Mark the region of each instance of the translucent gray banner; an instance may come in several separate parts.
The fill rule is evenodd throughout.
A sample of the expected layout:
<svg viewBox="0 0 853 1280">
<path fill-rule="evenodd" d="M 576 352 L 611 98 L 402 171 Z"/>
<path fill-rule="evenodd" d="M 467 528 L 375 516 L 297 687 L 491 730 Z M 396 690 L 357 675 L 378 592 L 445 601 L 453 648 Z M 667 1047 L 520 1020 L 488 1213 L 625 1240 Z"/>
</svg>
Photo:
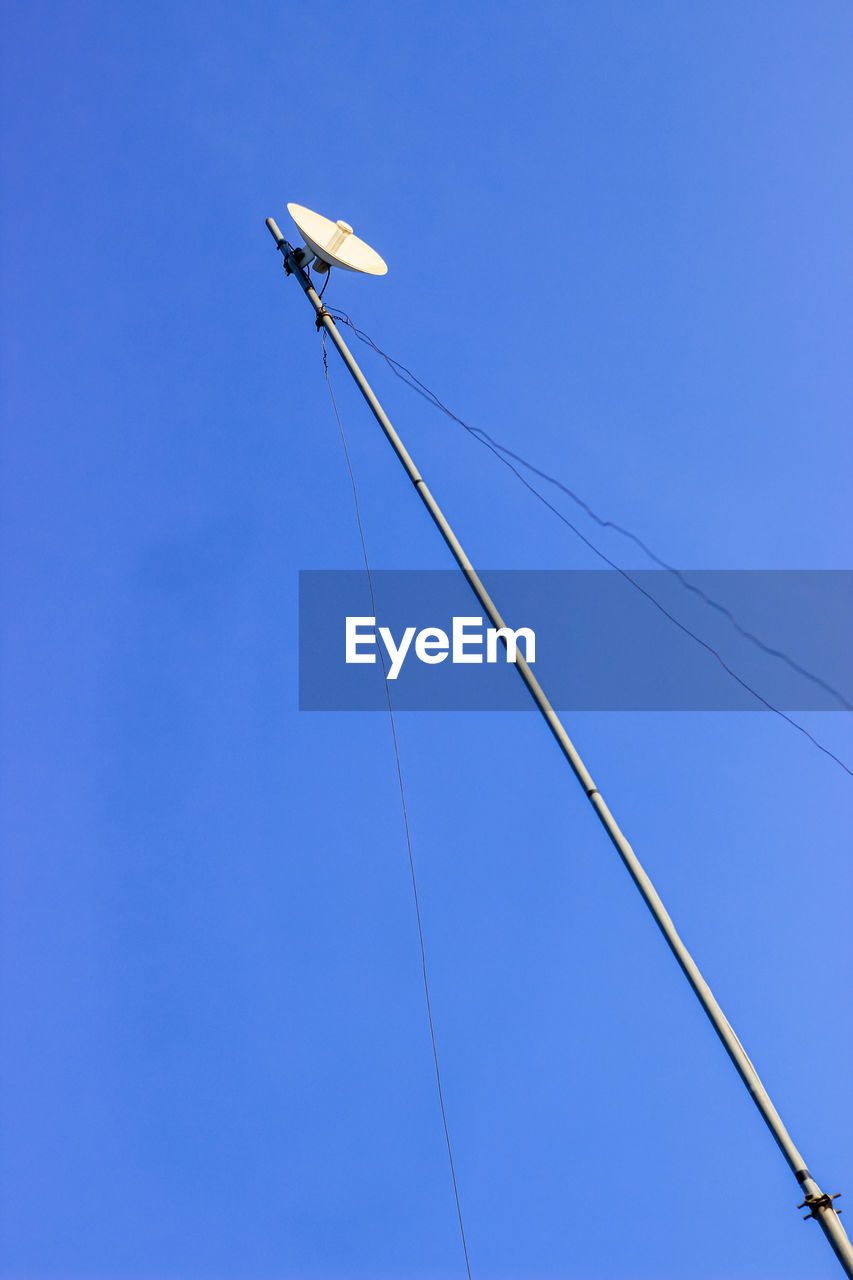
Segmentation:
<svg viewBox="0 0 853 1280">
<path fill-rule="evenodd" d="M 518 629 L 517 643 L 555 707 L 564 710 L 765 710 L 838 710 L 853 706 L 853 571 L 681 571 L 690 589 L 667 570 L 629 571 L 633 583 L 616 571 L 492 571 L 481 574 L 508 627 Z M 386 706 L 382 658 L 389 673 L 394 706 L 402 710 L 522 710 L 532 705 L 499 637 L 489 636 L 489 625 L 458 571 L 373 571 L 376 628 L 365 571 L 311 570 L 299 574 L 299 707 L 309 711 L 377 710 Z"/>
</svg>

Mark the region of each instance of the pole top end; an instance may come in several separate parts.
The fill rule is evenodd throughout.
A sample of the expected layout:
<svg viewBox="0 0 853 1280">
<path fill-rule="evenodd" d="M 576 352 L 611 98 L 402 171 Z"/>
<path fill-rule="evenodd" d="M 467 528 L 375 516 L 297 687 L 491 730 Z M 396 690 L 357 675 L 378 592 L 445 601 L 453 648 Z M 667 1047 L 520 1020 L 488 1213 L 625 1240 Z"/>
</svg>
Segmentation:
<svg viewBox="0 0 853 1280">
<path fill-rule="evenodd" d="M 284 241 L 284 237 L 275 221 L 272 217 L 266 217 L 265 224 L 276 242 L 277 247 L 281 245 Z"/>
</svg>

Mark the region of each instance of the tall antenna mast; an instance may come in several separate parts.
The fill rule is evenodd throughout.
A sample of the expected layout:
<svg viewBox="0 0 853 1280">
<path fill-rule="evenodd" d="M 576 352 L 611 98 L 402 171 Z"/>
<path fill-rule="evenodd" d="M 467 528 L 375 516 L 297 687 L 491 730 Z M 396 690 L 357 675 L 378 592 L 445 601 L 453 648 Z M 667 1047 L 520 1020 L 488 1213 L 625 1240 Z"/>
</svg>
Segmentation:
<svg viewBox="0 0 853 1280">
<path fill-rule="evenodd" d="M 644 868 L 606 804 L 558 716 L 525 659 L 517 649 L 514 664 L 562 752 L 653 917 L 795 1177 L 805 1198 L 799 1206 L 817 1221 L 847 1276 L 853 1280 L 853 1248 L 833 1204 L 836 1197 L 822 1192 L 790 1136 L 748 1056 L 680 936 Z M 322 326 L 331 339 L 493 627 L 503 630 L 505 623 L 461 545 L 311 283 L 305 269 L 314 260 L 315 269 L 325 274 L 332 266 L 379 276 L 387 272 L 385 262 L 342 221 L 335 223 L 298 205 L 288 204 L 288 209 L 305 241 L 304 247 L 294 249 L 286 240 L 272 217 L 265 221 L 283 258 L 286 273 L 295 277 L 314 309 L 318 331 Z"/>
</svg>

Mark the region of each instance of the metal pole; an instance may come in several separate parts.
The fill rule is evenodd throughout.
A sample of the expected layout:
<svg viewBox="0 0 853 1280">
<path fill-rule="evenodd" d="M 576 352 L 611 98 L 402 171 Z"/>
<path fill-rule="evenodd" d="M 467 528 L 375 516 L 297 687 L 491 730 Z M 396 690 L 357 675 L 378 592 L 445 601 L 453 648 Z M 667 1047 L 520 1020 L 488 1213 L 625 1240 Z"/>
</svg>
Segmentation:
<svg viewBox="0 0 853 1280">
<path fill-rule="evenodd" d="M 525 659 L 517 652 L 514 664 L 651 913 L 793 1173 L 804 1195 L 803 1205 L 818 1222 L 848 1277 L 853 1280 L 853 1249 L 830 1196 L 822 1192 L 787 1131 L 753 1065 L 680 936 L 646 872 L 606 804 L 560 720 Z M 507 626 L 403 444 L 301 266 L 272 217 L 265 222 L 284 258 L 286 271 L 295 276 L 315 310 L 318 330 L 322 324 L 333 342 L 492 625 L 499 630 Z"/>
</svg>

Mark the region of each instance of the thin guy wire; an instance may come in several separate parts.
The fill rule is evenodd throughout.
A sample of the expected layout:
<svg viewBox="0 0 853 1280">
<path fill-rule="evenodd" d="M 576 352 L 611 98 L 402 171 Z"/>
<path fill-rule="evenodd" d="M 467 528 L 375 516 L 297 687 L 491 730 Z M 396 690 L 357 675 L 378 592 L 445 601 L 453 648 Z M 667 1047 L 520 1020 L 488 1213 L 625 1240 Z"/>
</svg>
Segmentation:
<svg viewBox="0 0 853 1280">
<path fill-rule="evenodd" d="M 816 748 L 831 759 L 852 778 L 853 769 L 811 734 L 805 727 L 767 699 L 732 669 L 716 649 L 672 614 L 649 592 L 626 571 L 604 553 L 534 486 L 518 470 L 506 456 L 517 457 L 479 429 L 471 427 L 441 403 L 435 395 L 412 375 L 414 383 L 410 382 L 394 368 L 396 361 L 385 353 L 344 314 L 339 312 L 335 317 L 349 325 L 353 332 L 383 357 L 398 377 L 462 427 L 468 433 L 482 444 L 515 475 L 518 480 L 563 523 L 598 557 L 642 594 L 665 618 L 714 657 L 730 677 L 764 706 L 806 737 Z M 820 684 L 844 702 L 843 696 L 822 681 L 801 668 L 803 674 Z M 776 653 L 739 626 L 733 616 L 729 615 L 739 631 L 769 652 Z M 797 664 L 779 652 L 780 657 L 796 668 Z M 727 614 L 728 610 L 706 597 L 708 601 Z M 519 462 L 535 472 L 534 467 L 518 458 Z M 558 480 L 553 482 L 570 493 Z M 699 594 L 705 596 L 698 588 L 693 588 Z M 550 479 L 544 472 L 536 473 Z M 678 570 L 671 570 L 680 578 Z"/>
<path fill-rule="evenodd" d="M 560 480 L 511 450 L 479 427 L 472 427 L 451 411 L 411 370 L 381 349 L 365 331 L 358 329 L 347 314 L 334 311 L 336 318 L 348 325 L 356 336 L 383 358 L 397 377 L 470 434 L 486 445 L 517 462 L 526 469 L 559 489 L 581 508 L 602 528 L 609 528 L 634 542 L 651 560 L 677 579 L 684 589 L 698 596 L 710 607 L 722 614 L 739 634 L 767 654 L 785 663 L 804 678 L 816 684 L 835 698 L 845 709 L 853 711 L 853 705 L 844 694 L 822 678 L 804 667 L 786 653 L 769 645 L 742 625 L 732 611 L 689 580 L 682 572 L 664 560 L 635 533 L 614 521 L 602 517 L 577 494 Z M 542 498 L 537 490 L 532 489 L 536 497 Z"/>
<path fill-rule="evenodd" d="M 471 1279 L 471 1271 L 443 1093 L 429 988 L 422 922 L 403 778 L 393 708 L 387 676 L 387 669 L 381 644 L 377 643 L 381 663 L 394 750 L 417 923 L 423 980 L 437 1088 L 467 1275 Z M 340 434 L 352 489 L 355 511 L 374 620 L 377 616 L 372 575 L 369 563 L 354 474 L 345 435 L 331 382 L 326 354 L 325 333 L 323 329 L 322 353 L 325 376 Z"/>
</svg>

